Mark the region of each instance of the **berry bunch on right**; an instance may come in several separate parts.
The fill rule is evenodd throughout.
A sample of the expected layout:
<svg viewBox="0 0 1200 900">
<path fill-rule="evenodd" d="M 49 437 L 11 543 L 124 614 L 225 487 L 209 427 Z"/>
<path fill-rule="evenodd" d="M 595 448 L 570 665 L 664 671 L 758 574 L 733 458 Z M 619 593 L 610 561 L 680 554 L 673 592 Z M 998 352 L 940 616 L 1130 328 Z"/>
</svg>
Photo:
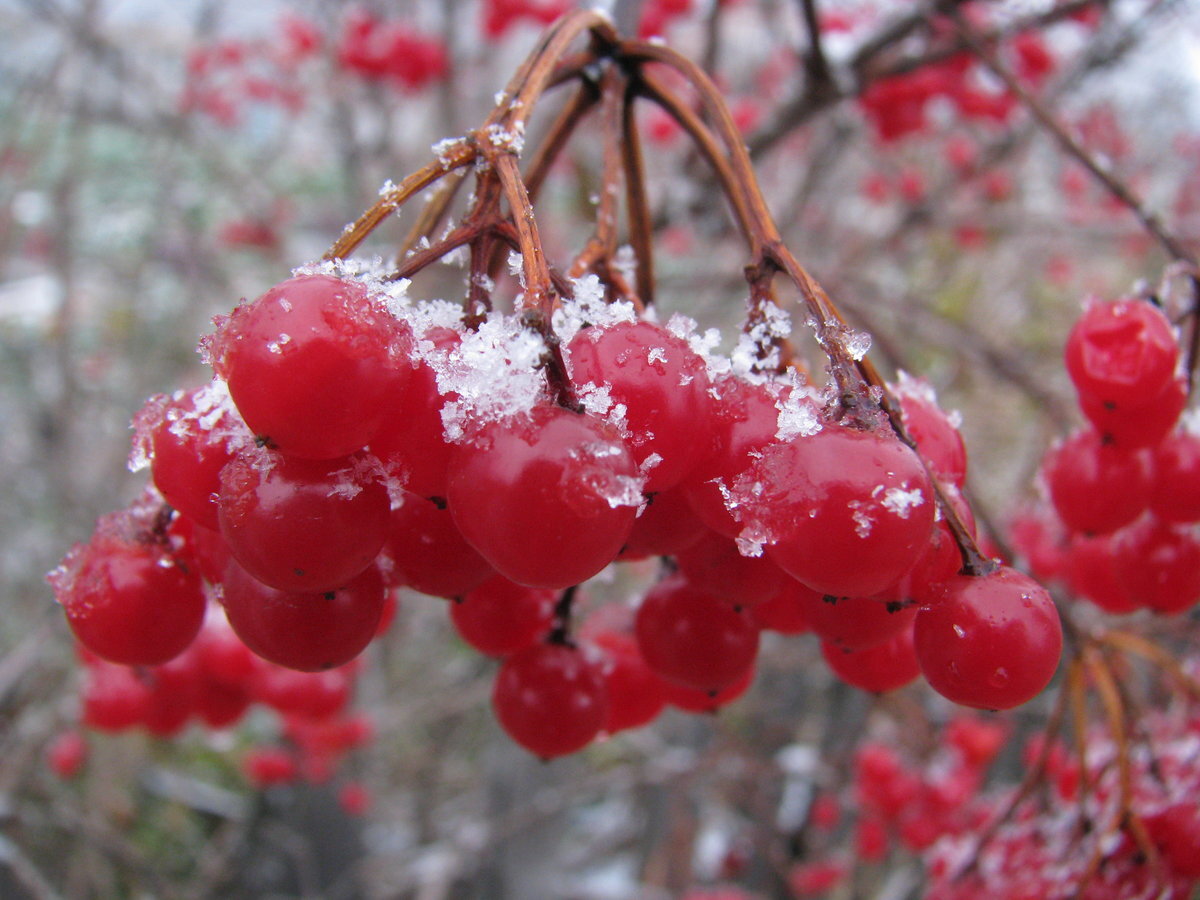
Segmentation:
<svg viewBox="0 0 1200 900">
<path fill-rule="evenodd" d="M 1089 301 L 1066 341 L 1065 365 L 1077 392 L 1079 406 L 1087 423 L 1051 447 L 1042 462 L 1041 477 L 1050 506 L 1014 522 L 1013 541 L 1043 579 L 1058 578 L 1077 594 L 1109 613 L 1128 613 L 1142 608 L 1170 616 L 1190 609 L 1200 597 L 1200 438 L 1184 413 L 1189 390 L 1175 328 L 1159 306 L 1144 298 L 1124 298 L 1113 302 Z"/>
</svg>

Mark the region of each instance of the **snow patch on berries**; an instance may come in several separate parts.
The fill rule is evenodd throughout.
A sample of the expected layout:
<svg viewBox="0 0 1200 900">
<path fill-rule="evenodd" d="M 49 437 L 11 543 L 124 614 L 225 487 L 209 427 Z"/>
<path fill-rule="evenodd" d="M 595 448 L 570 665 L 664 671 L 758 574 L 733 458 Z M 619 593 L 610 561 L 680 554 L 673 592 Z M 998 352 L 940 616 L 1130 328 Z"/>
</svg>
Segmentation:
<svg viewBox="0 0 1200 900">
<path fill-rule="evenodd" d="M 627 300 L 618 300 L 611 303 L 606 302 L 604 285 L 596 274 L 587 274 L 573 281 L 573 297 L 564 299 L 552 316 L 552 327 L 564 347 L 585 327 L 594 326 L 597 333 L 614 325 L 634 322 L 638 319 L 632 303 Z"/>
<path fill-rule="evenodd" d="M 407 279 L 391 279 L 390 274 L 392 266 L 381 257 L 376 256 L 370 259 L 342 259 L 320 260 L 297 267 L 292 270 L 293 277 L 320 275 L 330 276 L 345 281 L 357 281 L 365 287 L 370 298 L 398 318 L 403 318 L 411 302 L 406 293 L 411 282 Z"/>
<path fill-rule="evenodd" d="M 926 501 L 920 488 L 907 489 L 896 487 L 892 487 L 883 492 L 882 506 L 893 514 L 903 519 L 907 519 L 914 508 L 921 505 Z"/>
<path fill-rule="evenodd" d="M 456 399 L 446 402 L 441 413 L 446 439 L 452 442 L 461 442 L 473 426 L 499 420 L 531 410 L 536 402 L 545 396 L 546 390 L 541 364 L 547 349 L 541 337 L 523 326 L 515 317 L 493 315 L 476 330 L 464 333 L 459 344 L 447 352 L 443 358 L 427 360 L 434 368 L 439 390 L 444 395 L 457 394 Z"/>
<path fill-rule="evenodd" d="M 701 333 L 697 322 L 689 316 L 676 312 L 669 319 L 666 326 L 668 331 L 687 342 L 690 348 L 704 360 L 710 379 L 713 375 L 729 371 L 729 360 L 714 353 L 722 338 L 717 328 L 710 328 Z"/>
<path fill-rule="evenodd" d="M 776 440 L 787 441 L 797 437 L 807 437 L 819 433 L 822 429 L 819 413 L 817 408 L 807 396 L 795 389 L 780 396 L 775 403 L 778 410 Z"/>
</svg>

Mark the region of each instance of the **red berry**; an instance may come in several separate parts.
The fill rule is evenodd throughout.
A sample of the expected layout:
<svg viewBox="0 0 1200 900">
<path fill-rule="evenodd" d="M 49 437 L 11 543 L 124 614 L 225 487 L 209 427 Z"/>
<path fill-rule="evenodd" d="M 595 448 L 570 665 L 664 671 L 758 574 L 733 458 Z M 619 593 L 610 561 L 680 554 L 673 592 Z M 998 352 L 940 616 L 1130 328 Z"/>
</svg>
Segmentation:
<svg viewBox="0 0 1200 900">
<path fill-rule="evenodd" d="M 392 509 L 390 528 L 385 548 L 392 565 L 391 576 L 392 582 L 432 596 L 447 598 L 459 597 L 476 588 L 495 573 L 492 566 L 461 536 L 448 509 L 407 491 L 402 494 L 400 505 Z"/>
<path fill-rule="evenodd" d="M 1184 378 L 1178 377 L 1171 380 L 1161 392 L 1136 405 L 1114 405 L 1083 396 L 1079 397 L 1081 410 L 1107 443 L 1127 451 L 1153 446 L 1170 433 L 1187 404 L 1187 384 Z"/>
<path fill-rule="evenodd" d="M 102 517 L 89 544 L 76 544 L 58 567 L 47 576 L 78 640 L 94 653 L 108 661 L 129 665 L 159 665 L 183 652 L 197 635 L 203 620 L 206 603 L 199 573 L 180 564 L 164 543 L 147 530 L 140 510 L 125 510 Z"/>
<path fill-rule="evenodd" d="M 1106 612 L 1114 614 L 1129 613 L 1139 608 L 1140 604 L 1122 584 L 1117 572 L 1113 549 L 1114 535 L 1101 535 L 1097 536 L 1075 535 L 1066 554 L 1066 579 L 1072 591 L 1079 596 L 1085 598 Z"/>
<path fill-rule="evenodd" d="M 217 374 L 227 382 L 234 402 L 251 431 L 293 456 L 317 459 L 340 458 L 365 446 L 380 428 L 391 402 L 402 393 L 412 368 L 407 359 L 412 344 L 409 329 L 368 294 L 365 284 L 324 275 L 303 275 L 283 281 L 252 302 L 241 305 L 227 318 L 221 320 L 208 348 Z"/>
<path fill-rule="evenodd" d="M 735 541 L 711 531 L 690 546 L 676 553 L 676 559 L 680 570 L 691 584 L 713 596 L 734 604 L 749 606 L 769 599 L 779 593 L 787 581 L 793 580 L 765 555 L 754 557 L 742 555 Z"/>
<path fill-rule="evenodd" d="M 749 466 L 753 460 L 751 453 L 756 453 L 773 440 L 778 431 L 779 408 L 768 386 L 753 384 L 732 375 L 716 380 L 714 391 L 719 395 L 713 406 L 714 433 L 712 450 L 700 461 L 681 487 L 696 515 L 711 529 L 730 538 L 737 537 L 743 527 L 727 507 L 724 493 Z"/>
<path fill-rule="evenodd" d="M 894 390 L 901 404 L 901 413 L 904 426 L 917 445 L 919 451 L 939 478 L 961 488 L 965 484 L 967 469 L 967 455 L 965 445 L 954 421 L 939 407 L 932 387 L 917 379 L 903 377 Z"/>
<path fill-rule="evenodd" d="M 72 729 L 59 733 L 46 749 L 46 761 L 53 772 L 59 777 L 65 779 L 74 778 L 82 769 L 88 756 L 88 745 L 83 735 L 77 730 Z"/>
<path fill-rule="evenodd" d="M 708 531 L 704 524 L 693 512 L 681 488 L 647 495 L 645 507 L 635 521 L 625 544 L 617 559 L 626 560 L 643 559 L 652 556 L 667 556 L 676 554 L 697 543 Z"/>
<path fill-rule="evenodd" d="M 1068 336 L 1064 355 L 1067 370 L 1080 395 L 1105 404 L 1134 407 L 1163 392 L 1174 374 L 1179 354 L 1173 327 L 1160 310 L 1148 302 L 1137 299 L 1123 299 L 1112 303 L 1090 302 Z"/>
<path fill-rule="evenodd" d="M 1064 524 L 1073 531 L 1094 534 L 1108 533 L 1133 521 L 1143 512 L 1149 501 L 1151 483 L 1149 461 L 1143 453 L 1124 451 L 1104 443 L 1100 435 L 1092 429 L 1083 429 L 1050 450 L 1043 461 L 1043 473 L 1056 510 Z"/>
<path fill-rule="evenodd" d="M 386 591 L 378 567 L 371 566 L 339 589 L 313 593 L 287 593 L 262 584 L 232 561 L 224 578 L 224 604 L 231 626 L 250 649 L 263 658 L 288 668 L 311 672 L 342 665 L 357 656 L 373 638 L 382 610 Z"/>
<path fill-rule="evenodd" d="M 1032 579 L 1006 566 L 983 576 L 958 575 L 945 584 L 945 597 L 919 610 L 914 625 L 914 642 L 922 673 L 934 689 L 955 703 L 985 709 L 1006 709 L 1025 703 L 1047 686 L 1057 667 L 1062 647 L 1062 631 L 1058 613 L 1048 593 Z"/>
<path fill-rule="evenodd" d="M 603 677 L 598 667 L 576 648 L 559 644 L 544 643 L 530 646 L 505 660 L 497 675 L 492 696 L 492 705 L 500 724 L 513 740 L 542 759 L 549 759 L 578 751 L 589 744 L 602 731 L 607 715 L 607 700 Z"/>
<path fill-rule="evenodd" d="M 741 697 L 747 692 L 754 680 L 755 668 L 752 664 L 728 685 L 715 692 L 693 688 L 664 679 L 662 683 L 662 689 L 668 704 L 686 712 L 712 714 Z"/>
<path fill-rule="evenodd" d="M 222 470 L 218 508 L 222 533 L 234 557 L 253 577 L 282 591 L 318 592 L 339 588 L 370 565 L 384 545 L 389 525 L 389 498 L 374 458 L 365 454 L 334 460 L 303 460 L 259 449 L 241 453 Z"/>
<path fill-rule="evenodd" d="M 644 598 L 637 612 L 635 627 L 638 645 L 647 665 L 663 678 L 693 689 L 714 693 L 729 685 L 754 664 L 758 648 L 758 627 L 746 612 L 700 591 L 682 577 L 674 576 L 659 583 Z"/>
<path fill-rule="evenodd" d="M 682 339 L 654 322 L 621 322 L 605 328 L 585 328 L 570 341 L 564 354 L 573 384 L 580 387 L 590 384 L 600 389 L 608 388 L 612 401 L 623 406 L 633 457 L 645 475 L 647 492 L 660 491 L 680 483 L 709 450 L 712 421 L 708 391 L 709 384 L 704 360 Z"/>
<path fill-rule="evenodd" d="M 1188 527 L 1163 523 L 1152 516 L 1147 516 L 1113 536 L 1112 544 L 1113 564 L 1118 585 L 1124 589 L 1133 602 L 1170 616 L 1187 611 L 1200 599 L 1200 540 Z"/>
<path fill-rule="evenodd" d="M 468 442 L 456 447 L 448 471 L 448 503 L 455 522 L 464 537 L 497 571 L 516 583 L 537 587 L 564 588 L 589 579 L 613 560 L 627 539 L 641 501 L 641 484 L 631 455 L 609 426 L 597 419 L 554 406 L 541 405 L 525 415 L 481 426 Z"/>
<path fill-rule="evenodd" d="M 138 433 L 133 454 L 148 454 L 155 485 L 172 507 L 209 529 L 218 529 L 216 494 L 220 488 L 220 470 L 230 461 L 233 451 L 251 443 L 254 437 L 237 416 L 220 381 L 186 392 L 152 397 L 134 419 L 134 426 Z"/>
<path fill-rule="evenodd" d="M 760 628 L 788 635 L 801 634 L 811 629 L 806 616 L 804 599 L 805 595 L 815 595 L 814 591 L 789 577 L 774 596 L 751 607 L 750 614 Z"/>
<path fill-rule="evenodd" d="M 890 434 L 827 424 L 820 432 L 768 446 L 734 491 L 742 508 L 745 538 L 766 541 L 768 554 L 783 569 L 818 592 L 835 596 L 870 596 L 892 585 L 914 564 L 930 538 L 935 512 L 934 495 L 923 466 L 914 452 Z"/>
<path fill-rule="evenodd" d="M 1200 522 L 1200 437 L 1187 431 L 1176 431 L 1161 442 L 1153 451 L 1153 483 L 1150 500 L 1150 507 L 1160 521 L 1175 522 Z"/>
<path fill-rule="evenodd" d="M 492 656 L 502 657 L 510 655 L 538 641 L 548 633 L 552 625 L 556 594 L 552 590 L 531 588 L 516 584 L 499 575 L 495 575 L 476 588 L 454 600 L 450 607 L 450 615 L 455 628 L 462 639 L 480 652 Z"/>
<path fill-rule="evenodd" d="M 601 672 L 604 678 L 609 702 L 604 731 L 609 734 L 642 726 L 652 721 L 660 714 L 666 703 L 662 680 L 650 669 L 642 658 L 636 641 L 631 635 L 610 631 L 602 631 L 592 635 L 589 640 L 602 654 Z"/>
<path fill-rule="evenodd" d="M 822 641 L 821 650 L 827 663 L 837 676 L 847 683 L 866 691 L 877 693 L 894 690 L 910 683 L 921 674 L 913 645 L 912 628 L 905 628 L 888 640 L 857 650 L 849 650 L 828 640 Z"/>
<path fill-rule="evenodd" d="M 810 591 L 797 594 L 805 619 L 814 633 L 826 640 L 850 650 L 859 650 L 889 640 L 899 633 L 910 628 L 916 613 L 916 606 L 868 598 L 851 597 L 837 598 Z"/>
</svg>

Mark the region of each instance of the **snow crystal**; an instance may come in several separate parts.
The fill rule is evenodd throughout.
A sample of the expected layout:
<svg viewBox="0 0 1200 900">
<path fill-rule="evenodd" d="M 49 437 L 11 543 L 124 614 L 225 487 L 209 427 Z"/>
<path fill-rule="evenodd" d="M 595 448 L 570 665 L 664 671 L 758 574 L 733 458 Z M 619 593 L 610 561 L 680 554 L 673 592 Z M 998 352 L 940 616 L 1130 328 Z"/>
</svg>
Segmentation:
<svg viewBox="0 0 1200 900">
<path fill-rule="evenodd" d="M 663 459 L 659 453 L 652 452 L 644 458 L 639 467 L 643 473 L 647 473 L 662 463 Z"/>
<path fill-rule="evenodd" d="M 515 250 L 510 250 L 507 259 L 507 266 L 510 275 L 517 277 L 522 288 L 526 287 L 523 261 L 523 257 L 521 253 Z"/>
<path fill-rule="evenodd" d="M 626 244 L 619 247 L 612 259 L 613 266 L 626 283 L 630 284 L 634 282 L 638 265 L 636 254 L 632 246 Z"/>
<path fill-rule="evenodd" d="M 518 121 L 513 124 L 512 130 L 505 129 L 500 124 L 491 124 L 486 130 L 486 135 L 489 141 L 493 146 L 511 153 L 518 157 L 522 154 L 524 147 L 524 122 Z"/>
<path fill-rule="evenodd" d="M 800 390 L 793 389 L 780 394 L 776 401 L 777 414 L 777 424 L 776 439 L 780 441 L 788 441 L 798 437 L 810 437 L 821 431 L 822 426 L 818 409 L 808 396 Z"/>
<path fill-rule="evenodd" d="M 886 490 L 881 502 L 883 507 L 893 514 L 903 519 L 907 519 L 912 509 L 924 504 L 924 497 L 920 488 L 915 488 L 908 490 L 898 487 L 893 487 Z"/>
<path fill-rule="evenodd" d="M 647 354 L 647 361 L 651 364 L 655 362 L 667 362 L 666 348 L 659 346 L 657 347 L 652 347 Z"/>
<path fill-rule="evenodd" d="M 858 537 L 864 539 L 870 535 L 874 524 L 874 520 L 868 511 L 868 504 L 863 501 L 851 500 L 847 505 L 851 512 L 852 517 L 855 523 L 855 532 Z"/>
<path fill-rule="evenodd" d="M 431 150 L 434 155 L 444 169 L 449 169 L 450 165 L 450 158 L 452 153 L 463 140 L 460 138 L 446 138 L 432 145 Z"/>
<path fill-rule="evenodd" d="M 278 300 L 279 305 L 284 311 L 290 313 L 293 309 L 293 305 L 286 297 L 280 296 Z"/>
<path fill-rule="evenodd" d="M 397 187 L 391 179 L 387 179 L 380 188 L 378 192 L 378 196 L 381 197 L 387 196 L 397 190 Z"/>
<path fill-rule="evenodd" d="M 573 297 L 565 298 L 553 314 L 551 325 L 565 347 L 584 327 L 606 328 L 621 323 L 633 323 L 637 318 L 632 302 L 621 299 L 610 304 L 606 302 L 604 285 L 596 274 L 587 274 L 573 281 Z"/>
<path fill-rule="evenodd" d="M 462 441 L 470 424 L 494 421 L 529 410 L 547 393 L 541 365 L 547 349 L 541 337 L 523 326 L 516 317 L 493 314 L 474 331 L 464 332 L 460 343 L 443 354 L 433 354 L 427 360 L 434 369 L 440 393 L 458 395 L 442 408 L 442 418 L 447 440 Z"/>
<path fill-rule="evenodd" d="M 858 361 L 862 360 L 871 347 L 872 341 L 870 334 L 863 332 L 847 331 L 842 337 L 842 345 L 853 360 Z"/>
</svg>

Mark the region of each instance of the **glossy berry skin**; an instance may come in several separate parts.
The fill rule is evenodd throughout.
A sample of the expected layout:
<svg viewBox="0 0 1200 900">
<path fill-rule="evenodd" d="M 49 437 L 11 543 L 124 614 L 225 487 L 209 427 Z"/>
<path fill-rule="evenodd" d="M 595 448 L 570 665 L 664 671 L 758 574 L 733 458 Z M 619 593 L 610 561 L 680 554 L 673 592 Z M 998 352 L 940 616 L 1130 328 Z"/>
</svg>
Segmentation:
<svg viewBox="0 0 1200 900">
<path fill-rule="evenodd" d="M 134 420 L 135 428 L 147 430 L 150 446 L 151 472 L 155 485 L 172 507 L 208 529 L 218 529 L 216 495 L 220 487 L 220 471 L 232 458 L 233 447 L 250 442 L 251 434 L 230 409 L 225 412 L 214 400 L 214 391 L 209 384 L 191 391 L 152 397 Z"/>
<path fill-rule="evenodd" d="M 646 664 L 642 658 L 635 639 L 630 635 L 613 631 L 602 631 L 592 635 L 589 642 L 600 651 L 601 659 L 600 668 L 605 681 L 609 704 L 603 732 L 609 734 L 642 726 L 656 719 L 666 705 L 666 699 L 662 681 Z"/>
<path fill-rule="evenodd" d="M 370 565 L 383 546 L 389 529 L 389 497 L 371 457 L 364 454 L 337 460 L 303 460 L 264 450 L 253 450 L 239 455 L 222 470 L 218 509 L 221 532 L 233 556 L 252 576 L 281 591 L 314 592 L 338 589 Z"/>
<path fill-rule="evenodd" d="M 710 595 L 734 604 L 749 606 L 769 599 L 779 592 L 790 577 L 765 555 L 754 557 L 742 555 L 734 541 L 714 532 L 710 532 L 694 544 L 676 554 L 679 569 L 691 583 Z"/>
<path fill-rule="evenodd" d="M 455 629 L 463 640 L 480 652 L 493 657 L 508 656 L 542 639 L 551 629 L 556 596 L 553 590 L 531 588 L 516 584 L 499 575 L 494 575 L 473 590 L 454 600 L 450 607 L 450 613 Z"/>
<path fill-rule="evenodd" d="M 1173 328 L 1161 310 L 1146 301 L 1135 299 L 1124 299 L 1111 303 L 1090 302 L 1070 332 L 1064 353 L 1066 368 L 1080 396 L 1116 407 L 1135 407 L 1160 394 L 1171 380 L 1178 362 L 1179 352 Z"/>
<path fill-rule="evenodd" d="M 572 383 L 579 386 L 590 384 L 609 388 L 612 401 L 625 406 L 628 441 L 637 464 L 643 468 L 648 493 L 677 486 L 708 451 L 712 425 L 708 381 L 704 360 L 682 339 L 660 325 L 645 321 L 619 323 L 606 328 L 585 328 L 570 341 L 564 354 Z M 657 454 L 658 461 L 650 466 L 651 456 Z"/>
<path fill-rule="evenodd" d="M 728 488 L 753 460 L 751 454 L 759 451 L 773 440 L 778 430 L 779 411 L 774 397 L 766 386 L 753 384 L 732 376 L 727 376 L 717 380 L 713 388 L 719 395 L 713 406 L 714 431 L 713 448 L 700 462 L 681 486 L 695 515 L 711 529 L 729 538 L 736 538 L 743 527 L 727 507 L 722 487 Z"/>
<path fill-rule="evenodd" d="M 1171 869 L 1179 875 L 1192 879 L 1200 879 L 1200 815 L 1194 803 L 1182 802 L 1167 806 L 1144 818 L 1145 825 L 1150 837 Z"/>
<path fill-rule="evenodd" d="M 789 578 L 774 596 L 751 607 L 750 614 L 762 629 L 789 635 L 803 634 L 811 629 L 805 612 L 805 596 L 815 592 L 793 579 Z"/>
<path fill-rule="evenodd" d="M 719 691 L 701 690 L 664 679 L 662 685 L 663 692 L 669 705 L 690 713 L 701 714 L 715 714 L 718 710 L 743 696 L 749 689 L 753 682 L 756 668 L 752 665 Z"/>
<path fill-rule="evenodd" d="M 450 511 L 413 493 L 403 492 L 401 504 L 391 511 L 390 525 L 385 548 L 392 565 L 391 579 L 394 584 L 407 586 L 422 593 L 448 599 L 461 596 L 476 588 L 494 574 L 492 567 L 466 541 L 456 527 Z"/>
<path fill-rule="evenodd" d="M 1113 568 L 1118 585 L 1125 590 L 1132 601 L 1162 614 L 1171 615 L 1188 611 L 1200 598 L 1200 539 L 1187 527 L 1168 524 L 1148 515 L 1115 535 L 1112 541 Z"/>
<path fill-rule="evenodd" d="M 342 588 L 325 592 L 290 593 L 277 590 L 257 581 L 235 562 L 230 563 L 224 581 L 224 606 L 231 626 L 244 643 L 259 656 L 278 665 L 304 672 L 315 672 L 343 665 L 358 655 L 374 636 L 384 603 L 385 587 L 377 567 L 373 566 L 358 575 Z"/>
<path fill-rule="evenodd" d="M 757 655 L 759 632 L 757 625 L 746 612 L 701 591 L 679 576 L 673 576 L 659 583 L 646 595 L 638 609 L 635 621 L 635 632 L 641 655 L 651 669 L 665 679 L 692 689 L 714 693 L 730 684 L 752 666 Z"/>
<path fill-rule="evenodd" d="M 539 757 L 547 760 L 575 752 L 587 746 L 601 732 L 606 720 L 608 703 L 603 677 L 598 667 L 577 648 L 561 644 L 541 643 L 528 647 L 505 660 L 497 675 L 492 694 L 492 706 L 503 729 L 516 742 Z"/>
<path fill-rule="evenodd" d="M 1170 522 L 1200 522 L 1200 437 L 1187 431 L 1177 431 L 1162 441 L 1153 452 L 1153 481 L 1150 500 L 1150 507 L 1159 520 Z"/>
<path fill-rule="evenodd" d="M 412 344 L 409 329 L 369 296 L 363 283 L 322 275 L 302 275 L 281 282 L 252 302 L 243 304 L 220 323 L 208 347 L 216 373 L 228 383 L 230 394 L 247 425 L 260 438 L 290 455 L 318 460 L 346 456 L 367 444 L 382 424 L 389 404 L 401 391 L 412 369 L 407 358 Z"/>
<path fill-rule="evenodd" d="M 387 415 L 370 444 L 371 452 L 379 457 L 389 472 L 394 472 L 404 483 L 406 490 L 425 498 L 435 497 L 444 498 L 446 493 L 446 472 L 453 445 L 445 439 L 441 411 L 446 402 L 457 398 L 455 391 L 444 395 L 439 390 L 435 371 L 428 361 L 420 360 L 416 364 L 403 388 L 388 405 Z M 438 327 L 424 334 L 423 339 L 431 342 L 440 351 L 450 350 L 460 342 L 460 335 L 451 329 Z"/>
<path fill-rule="evenodd" d="M 1043 461 L 1042 471 L 1052 500 L 1061 520 L 1071 531 L 1092 534 L 1109 533 L 1133 521 L 1145 510 L 1150 498 L 1151 476 L 1148 458 L 1140 452 L 1127 452 L 1105 444 L 1094 429 L 1085 429 L 1077 432 L 1050 450 Z"/>
<path fill-rule="evenodd" d="M 902 631 L 909 630 L 916 615 L 916 607 L 869 598 L 847 597 L 837 598 L 808 591 L 796 595 L 804 617 L 812 631 L 825 640 L 848 650 L 859 650 L 888 641 Z"/>
<path fill-rule="evenodd" d="M 913 645 L 912 630 L 909 626 L 886 641 L 858 650 L 849 650 L 830 641 L 822 641 L 821 648 L 822 654 L 830 668 L 843 681 L 862 690 L 874 693 L 881 693 L 903 687 L 919 677 L 920 671 Z"/>
<path fill-rule="evenodd" d="M 946 583 L 944 597 L 920 609 L 914 622 L 914 645 L 923 676 L 935 690 L 955 703 L 983 709 L 1008 709 L 1024 703 L 1044 689 L 1056 671 L 1062 648 L 1062 630 L 1058 613 L 1047 591 L 1027 576 L 1006 566 L 983 576 L 960 575 Z"/>
<path fill-rule="evenodd" d="M 1085 598 L 1101 609 L 1111 614 L 1126 614 L 1138 609 L 1141 605 L 1130 593 L 1118 577 L 1113 550 L 1114 535 L 1087 536 L 1077 534 L 1071 542 L 1066 555 L 1066 577 L 1071 590 L 1078 596 Z"/>
<path fill-rule="evenodd" d="M 1091 424 L 1104 438 L 1105 442 L 1117 448 L 1128 451 L 1154 446 L 1170 433 L 1187 404 L 1188 392 L 1186 378 L 1176 377 L 1158 394 L 1135 405 L 1114 405 L 1083 396 L 1079 398 L 1080 408 Z"/>
<path fill-rule="evenodd" d="M 692 511 L 681 489 L 676 488 L 647 496 L 645 507 L 636 519 L 618 558 L 622 560 L 643 559 L 652 556 L 670 556 L 682 551 L 699 541 L 709 531 Z"/>
<path fill-rule="evenodd" d="M 76 545 L 57 569 L 48 576 L 74 634 L 82 644 L 102 659 L 119 664 L 149 666 L 163 664 L 183 652 L 192 643 L 203 622 L 206 603 L 199 573 L 178 563 L 165 546 L 151 541 L 130 540 L 107 532 L 102 524 L 88 545 Z"/>
<path fill-rule="evenodd" d="M 767 554 L 789 574 L 820 593 L 836 596 L 870 596 L 890 586 L 912 567 L 930 539 L 935 513 L 934 495 L 924 468 L 915 453 L 891 434 L 827 424 L 819 433 L 768 446 L 744 479 L 739 479 L 738 493 L 746 505 L 743 521 L 747 538 L 767 537 Z"/>
<path fill-rule="evenodd" d="M 939 478 L 961 488 L 965 483 L 967 471 L 967 453 L 962 437 L 948 415 L 936 404 L 932 390 L 920 383 L 910 379 L 895 389 L 899 401 L 904 426 L 917 445 L 921 453 Z"/>
<path fill-rule="evenodd" d="M 518 583 L 534 587 L 563 588 L 579 583 L 596 574 L 614 559 L 629 535 L 641 498 L 640 481 L 632 456 L 610 427 L 595 418 L 545 404 L 524 415 L 481 426 L 468 442 L 456 447 L 448 469 L 448 505 L 461 534 L 500 574 Z"/>
</svg>

